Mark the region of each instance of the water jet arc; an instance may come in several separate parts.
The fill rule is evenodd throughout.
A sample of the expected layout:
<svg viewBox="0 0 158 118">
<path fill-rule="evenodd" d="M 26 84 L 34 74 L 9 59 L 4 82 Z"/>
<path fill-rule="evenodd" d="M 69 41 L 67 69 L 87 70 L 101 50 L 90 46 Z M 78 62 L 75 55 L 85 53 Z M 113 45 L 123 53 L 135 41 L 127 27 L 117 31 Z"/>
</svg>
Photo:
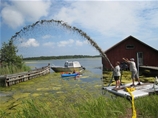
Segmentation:
<svg viewBox="0 0 158 118">
<path fill-rule="evenodd" d="M 34 27 L 38 25 L 42 25 L 50 23 L 55 23 L 57 25 L 67 29 L 75 32 L 79 34 L 90 42 L 91 45 L 96 48 L 97 52 L 98 50 L 99 52 L 103 58 L 107 60 L 111 67 L 113 68 L 113 66 L 107 56 L 97 44 L 97 43 L 92 40 L 86 33 L 79 29 L 75 27 L 73 27 L 64 22 L 65 21 L 50 19 L 52 20 L 41 20 L 36 22 L 31 25 L 29 25 L 25 27 L 18 32 L 14 33 L 16 34 L 12 36 L 11 39 L 12 40 L 18 36 L 20 36 L 20 33 L 24 33 L 29 30 L 33 29 Z"/>
</svg>

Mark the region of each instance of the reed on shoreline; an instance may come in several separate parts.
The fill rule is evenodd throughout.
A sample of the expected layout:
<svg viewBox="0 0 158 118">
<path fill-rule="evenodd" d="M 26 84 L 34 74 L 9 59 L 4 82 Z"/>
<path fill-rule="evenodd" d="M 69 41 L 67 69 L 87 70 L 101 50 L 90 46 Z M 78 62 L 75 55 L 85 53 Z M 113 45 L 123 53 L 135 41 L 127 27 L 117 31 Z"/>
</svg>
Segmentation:
<svg viewBox="0 0 158 118">
<path fill-rule="evenodd" d="M 8 66 L 4 66 L 0 68 L 0 75 L 10 74 L 22 72 L 31 70 L 31 68 L 30 67 L 25 65 L 24 63 L 23 65 L 19 67 L 19 66 L 14 65 Z"/>
<path fill-rule="evenodd" d="M 88 94 L 83 95 L 80 94 L 79 98 L 76 100 L 73 99 L 72 96 L 64 96 L 60 98 L 56 99 L 55 96 L 45 96 L 45 99 L 36 97 L 37 98 L 26 99 L 18 103 L 14 103 L 14 106 L 13 106 L 8 109 L 10 113 L 1 110 L 0 113 L 1 118 L 22 118 L 20 117 L 27 118 L 32 118 L 36 117 L 41 118 L 52 118 L 50 117 L 57 118 L 85 118 L 93 118 L 91 117 L 98 118 L 109 118 L 107 117 L 114 118 L 124 118 L 128 117 L 130 118 L 132 115 L 132 111 L 130 103 L 127 99 L 119 97 L 118 97 L 111 99 L 107 98 L 104 96 L 100 96 L 96 98 Z M 152 95 L 152 96 L 140 98 L 135 101 L 135 105 L 137 113 L 137 118 L 156 118 L 158 115 L 157 109 L 158 105 L 158 100 L 157 102 L 158 96 L 156 95 Z M 15 106 L 19 106 L 18 108 Z"/>
<path fill-rule="evenodd" d="M 67 81 L 60 78 L 60 74 L 55 73 L 51 73 L 51 74 L 41 77 L 36 78 L 26 82 L 20 83 L 16 85 L 6 88 L 0 88 L 1 91 L 5 91 L 6 93 L 10 92 L 14 93 L 9 99 L 7 96 L 5 101 L 1 101 L 0 116 L 2 118 L 31 118 L 35 117 L 42 118 L 64 118 L 92 118 L 131 118 L 132 116 L 132 111 L 131 102 L 126 99 L 127 98 L 118 97 L 112 94 L 107 94 L 103 95 L 99 93 L 101 86 L 97 85 L 96 87 L 96 83 L 81 83 L 73 79 Z M 158 106 L 158 96 L 156 94 L 145 97 L 135 99 L 135 105 L 137 116 L 137 118 L 157 118 L 158 114 L 157 110 Z M 38 84 L 37 81 L 41 81 Z M 128 77 L 125 78 L 128 79 Z"/>
</svg>

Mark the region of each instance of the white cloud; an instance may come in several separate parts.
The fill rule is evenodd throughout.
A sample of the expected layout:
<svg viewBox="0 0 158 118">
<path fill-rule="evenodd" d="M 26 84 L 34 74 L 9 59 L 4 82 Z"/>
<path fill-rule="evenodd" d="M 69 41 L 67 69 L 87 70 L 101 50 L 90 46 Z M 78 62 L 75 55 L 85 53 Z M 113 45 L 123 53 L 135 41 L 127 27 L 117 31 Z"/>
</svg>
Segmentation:
<svg viewBox="0 0 158 118">
<path fill-rule="evenodd" d="M 23 2 L 15 1 L 13 4 L 18 8 L 16 9 L 21 10 L 20 12 L 26 16 L 28 20 L 34 21 L 37 20 L 42 16 L 47 16 L 49 7 L 50 7 L 51 3 L 52 2 L 47 1 L 43 1 L 41 0 L 39 1 L 21 1 Z"/>
<path fill-rule="evenodd" d="M 8 25 L 13 28 L 15 28 L 19 26 L 24 25 L 22 24 L 26 21 L 32 21 L 30 22 L 38 20 L 43 16 L 47 16 L 48 15 L 48 11 L 50 7 L 51 3 L 51 1 L 47 0 L 49 1 L 43 0 L 37 0 L 39 1 L 35 0 L 37 1 L 10 1 L 10 3 L 5 3 L 1 12 L 3 21 Z"/>
<path fill-rule="evenodd" d="M 88 44 L 88 42 L 87 41 L 83 41 L 83 42 L 79 40 L 77 40 L 75 44 L 77 45 L 75 46 L 83 46 L 84 44 Z"/>
<path fill-rule="evenodd" d="M 10 0 L 6 1 L 2 0 L 1 14 L 2 22 L 3 23 L 1 26 L 3 32 L 1 37 L 5 42 L 11 34 L 18 31 L 13 30 L 5 25 L 6 24 L 12 28 L 16 28 L 20 26 L 33 23 L 37 20 L 45 19 L 47 20 L 52 19 L 57 20 L 61 20 L 84 31 L 93 39 L 95 39 L 96 43 L 104 50 L 108 48 L 117 43 L 128 36 L 131 35 L 137 38 L 150 45 L 157 48 L 158 32 L 157 34 L 158 28 L 158 21 L 157 23 L 158 15 L 158 6 L 157 8 L 158 1 L 126 1 L 127 0 L 122 1 L 116 0 L 109 1 L 101 0 L 103 1 L 91 0 L 74 0 L 76 1 L 68 0 L 61 1 L 41 0 Z M 85 46 L 88 50 L 87 42 L 81 40 L 77 40 L 77 38 L 71 37 L 66 37 L 61 27 L 53 23 L 49 25 L 47 30 L 39 26 L 34 34 L 32 31 L 28 32 L 28 36 L 35 38 L 32 44 L 30 39 L 28 42 L 22 43 L 24 47 L 28 47 L 39 46 L 39 43 L 35 41 L 37 35 L 39 37 L 38 40 L 42 46 L 53 47 L 57 49 L 66 51 L 70 49 L 76 49 L 81 48 L 78 46 Z M 38 47 L 42 50 L 37 53 L 41 53 L 43 51 L 44 54 L 49 53 L 43 49 L 49 49 L 47 48 L 41 49 L 41 47 Z M 46 35 L 42 37 L 44 33 L 51 35 Z M 48 40 L 42 40 L 46 38 Z M 70 40 L 64 40 L 68 38 Z M 6 30 L 8 31 L 6 34 Z M 91 53 L 91 49 L 89 52 Z"/>
<path fill-rule="evenodd" d="M 44 39 L 54 38 L 52 37 L 54 36 L 49 35 L 45 35 L 41 38 Z"/>
<path fill-rule="evenodd" d="M 54 16 L 57 19 L 61 19 L 68 23 L 69 24 L 78 24 L 86 29 L 95 30 L 106 36 L 114 36 L 119 35 L 128 36 L 132 34 L 139 33 L 142 28 L 142 26 L 146 25 L 146 24 L 154 26 L 152 27 L 157 27 L 158 22 L 156 21 L 158 18 L 158 11 L 156 5 L 158 3 L 149 1 L 144 2 L 140 1 L 133 1 L 135 2 L 129 1 L 101 1 L 74 1 L 76 2 L 71 2 L 72 4 L 67 7 L 63 6 L 59 13 Z M 141 14 L 147 15 L 148 19 L 147 19 Z M 154 7 L 157 9 L 150 10 L 148 10 L 152 8 Z M 146 8 L 148 13 L 145 12 Z M 156 24 L 156 26 L 153 25 Z"/>
<path fill-rule="evenodd" d="M 69 40 L 65 40 L 63 41 L 57 42 L 57 46 L 60 47 L 65 47 L 68 46 L 66 47 L 77 46 L 82 46 L 86 44 L 88 44 L 88 42 L 87 41 L 83 41 L 70 39 Z"/>
<path fill-rule="evenodd" d="M 39 45 L 39 43 L 35 40 L 37 39 L 31 38 L 25 42 L 22 42 L 20 46 L 23 47 L 38 47 Z"/>
<path fill-rule="evenodd" d="M 55 46 L 55 43 L 53 42 L 47 42 L 42 45 L 46 46 L 53 47 Z"/>
<path fill-rule="evenodd" d="M 15 28 L 22 25 L 24 22 L 24 20 L 22 14 L 21 15 L 18 11 L 14 10 L 14 7 L 8 5 L 8 6 L 3 9 L 1 13 L 2 17 L 4 22 L 10 26 L 10 27 Z"/>
<path fill-rule="evenodd" d="M 70 40 L 65 41 L 67 40 L 63 41 L 61 41 L 57 43 L 58 47 L 59 47 L 72 46 L 72 45 L 74 42 L 74 40 L 72 39 L 68 39 Z"/>
</svg>

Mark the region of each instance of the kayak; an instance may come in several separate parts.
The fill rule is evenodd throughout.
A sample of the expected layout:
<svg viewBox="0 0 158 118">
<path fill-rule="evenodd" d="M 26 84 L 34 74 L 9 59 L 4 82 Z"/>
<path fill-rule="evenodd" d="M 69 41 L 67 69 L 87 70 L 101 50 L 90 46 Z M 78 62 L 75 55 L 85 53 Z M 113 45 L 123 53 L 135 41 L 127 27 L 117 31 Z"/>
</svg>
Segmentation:
<svg viewBox="0 0 158 118">
<path fill-rule="evenodd" d="M 60 75 L 62 76 L 60 77 L 68 77 L 72 76 L 75 77 L 79 75 L 79 73 L 65 73 Z"/>
</svg>

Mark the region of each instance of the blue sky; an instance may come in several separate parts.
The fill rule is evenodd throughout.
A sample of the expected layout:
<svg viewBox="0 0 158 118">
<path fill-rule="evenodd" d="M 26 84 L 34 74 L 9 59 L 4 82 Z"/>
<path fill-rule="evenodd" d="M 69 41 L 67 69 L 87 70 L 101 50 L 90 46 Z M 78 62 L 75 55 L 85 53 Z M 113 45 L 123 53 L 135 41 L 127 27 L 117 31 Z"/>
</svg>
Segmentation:
<svg viewBox="0 0 158 118">
<path fill-rule="evenodd" d="M 6 42 L 17 32 L 18 32 L 25 27 L 34 23 L 40 20 L 48 20 L 52 19 L 57 20 L 61 20 L 71 26 L 77 27 L 77 28 L 82 30 L 96 42 L 100 48 L 104 51 L 111 47 L 122 40 L 131 35 L 143 42 L 154 48 L 158 50 L 158 1 L 150 1 L 146 0 L 138 1 L 130 1 L 126 0 L 122 1 L 115 0 L 109 1 L 104 0 L 100 1 L 94 0 L 55 0 L 1 0 L 0 9 L 1 32 L 0 43 Z M 24 57 L 48 56 L 69 55 L 76 55 L 80 54 L 87 55 L 99 55 L 98 51 L 88 43 L 87 39 L 85 39 L 78 34 L 70 30 L 66 30 L 66 29 L 54 23 L 50 23 L 50 24 L 38 26 L 25 32 L 20 34 L 21 37 L 14 39 L 19 51 L 18 54 Z"/>
</svg>

